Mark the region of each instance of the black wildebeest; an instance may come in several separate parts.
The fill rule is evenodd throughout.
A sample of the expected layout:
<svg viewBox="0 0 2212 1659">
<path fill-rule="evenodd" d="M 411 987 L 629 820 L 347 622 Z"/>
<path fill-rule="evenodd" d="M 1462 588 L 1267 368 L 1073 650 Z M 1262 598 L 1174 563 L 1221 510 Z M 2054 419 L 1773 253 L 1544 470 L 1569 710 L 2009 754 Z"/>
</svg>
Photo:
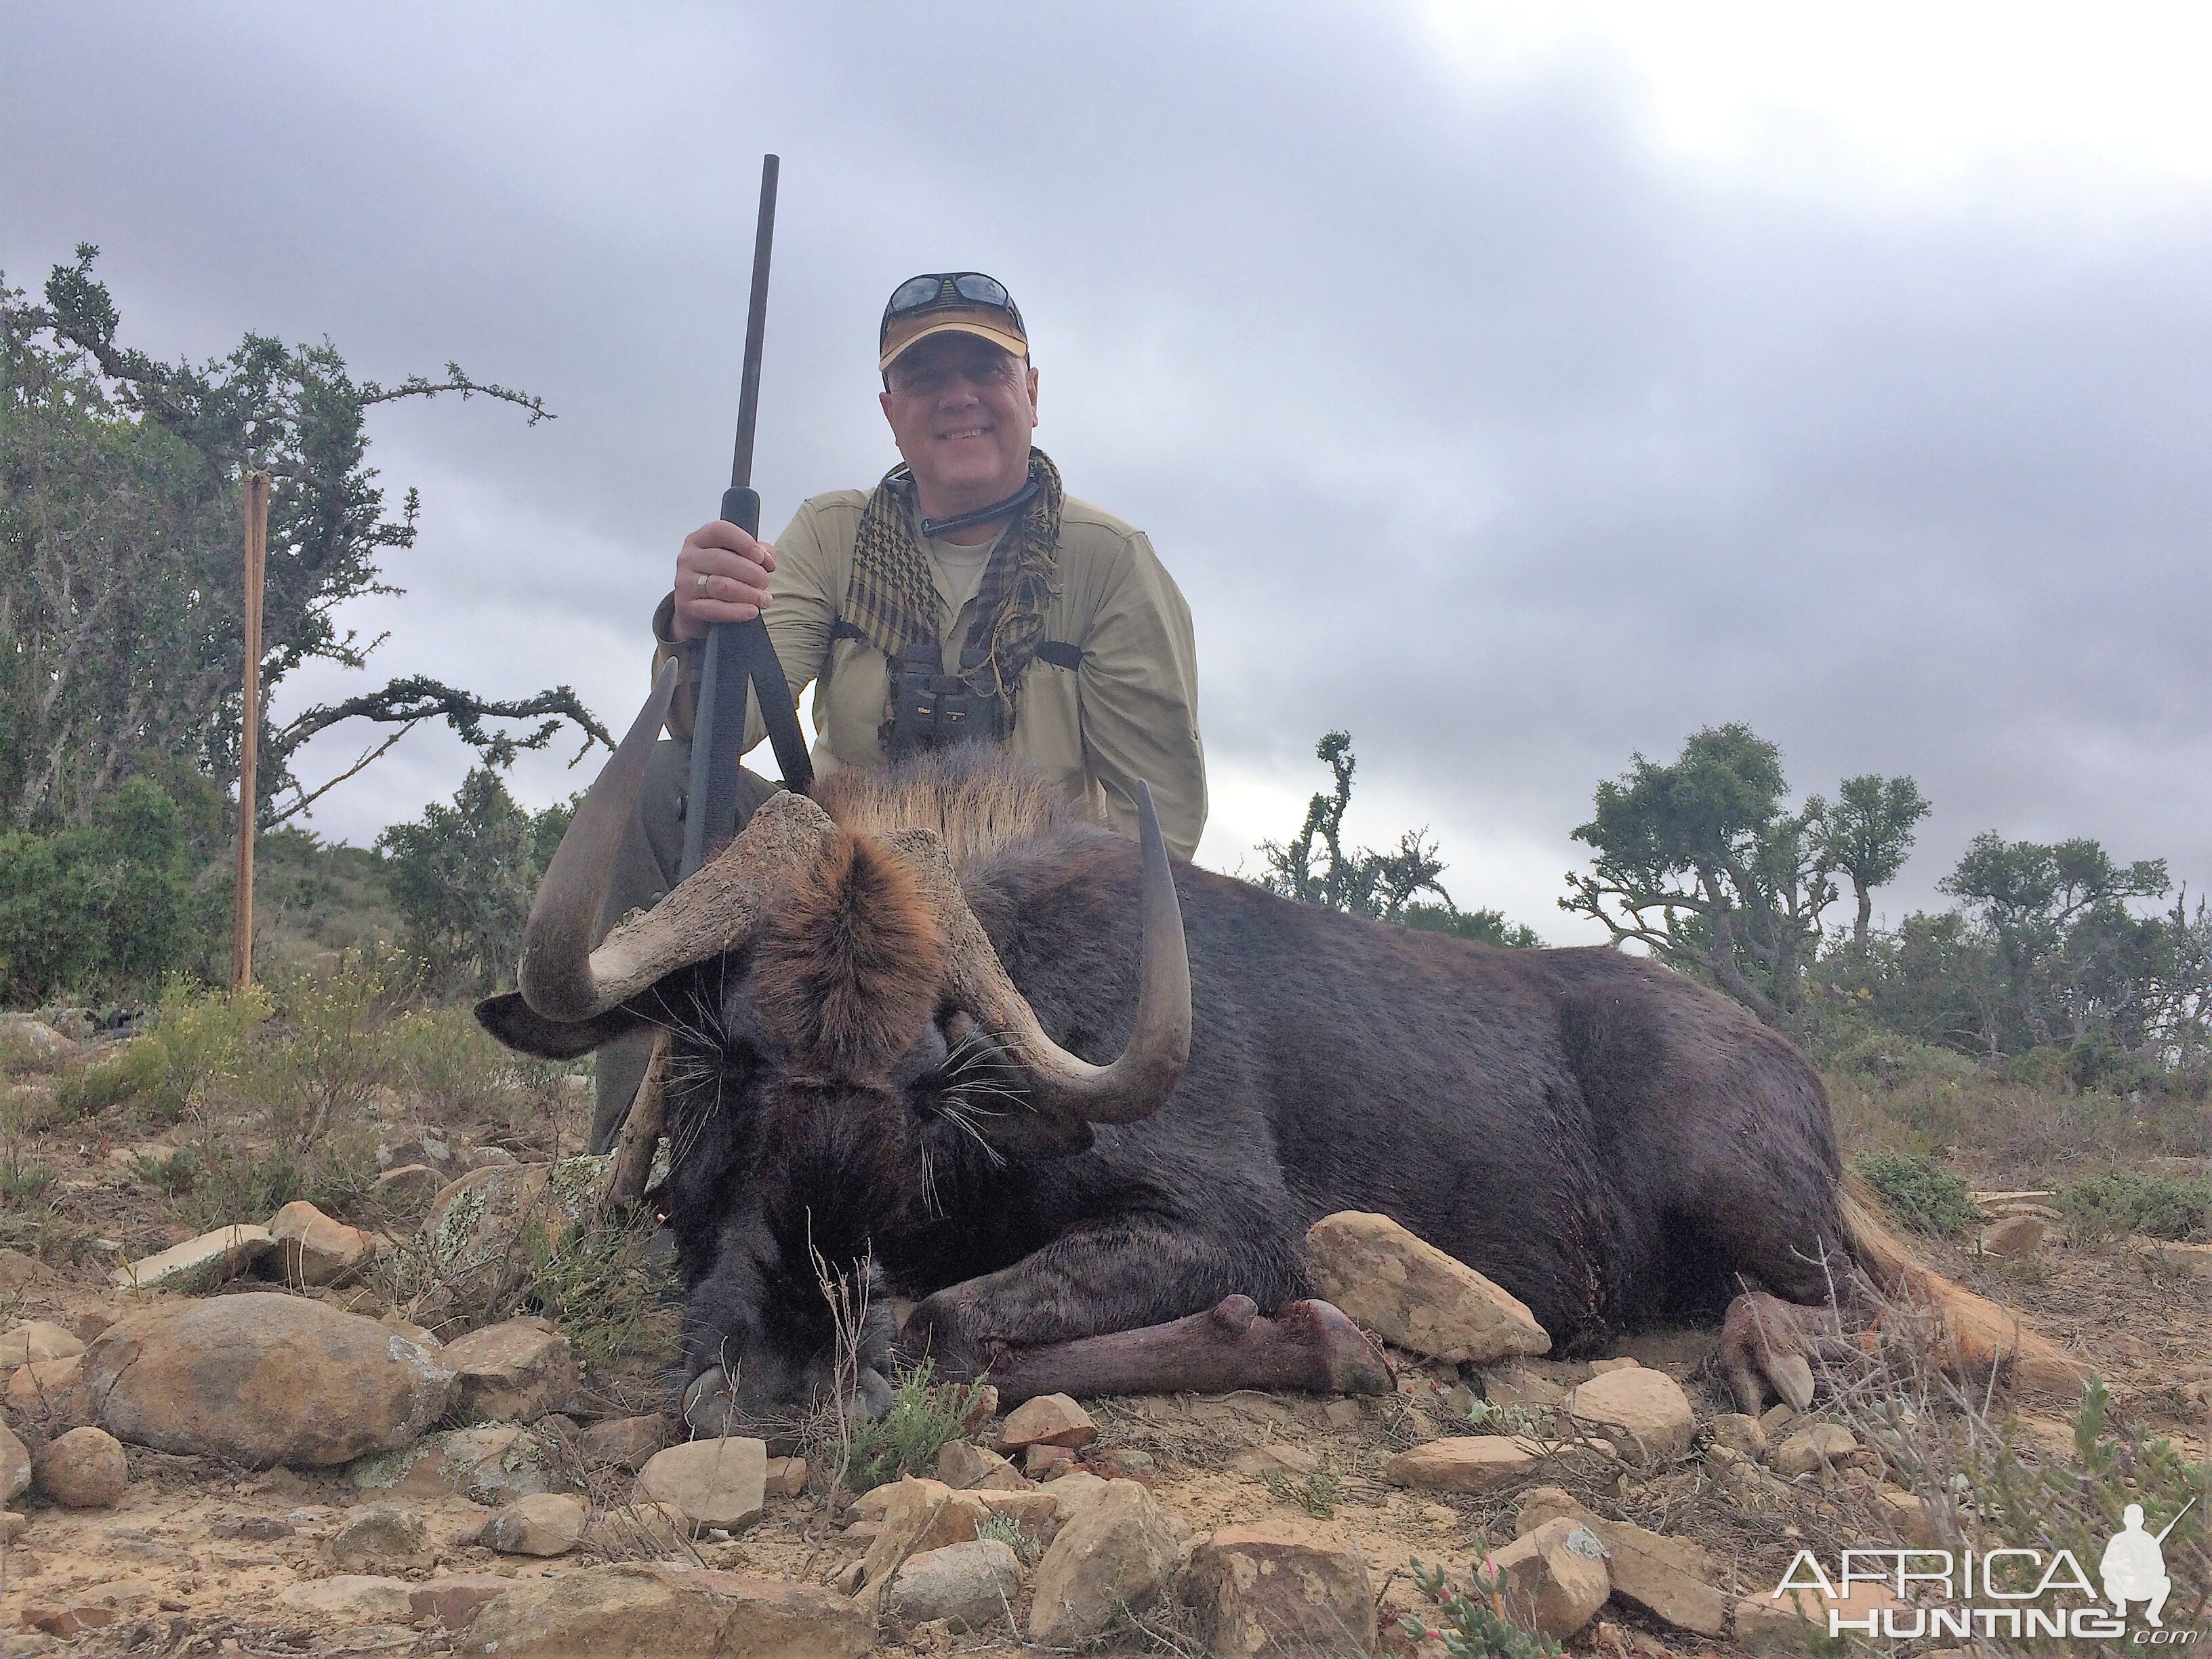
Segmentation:
<svg viewBox="0 0 2212 1659">
<path fill-rule="evenodd" d="M 1846 1194 L 1822 1083 L 1790 1043 L 1691 980 L 1606 948 L 1508 951 L 1299 906 L 1244 882 L 1169 861 L 1146 803 L 1141 846 L 1079 817 L 1041 781 L 973 748 L 880 775 L 836 774 L 807 797 L 776 795 L 717 860 L 591 950 L 588 931 L 667 690 L 665 684 L 584 803 L 538 894 L 514 993 L 482 1005 L 486 1027 L 518 1049 L 571 1056 L 645 1022 L 664 1033 L 655 1070 L 672 1158 L 661 1196 L 690 1294 L 685 1343 L 693 1401 L 756 1419 L 790 1413 L 830 1384 L 836 1348 L 821 1272 L 848 1276 L 864 1261 L 918 1304 L 897 1342 L 954 1375 L 988 1370 L 1006 1394 L 1238 1386 L 1376 1389 L 1389 1374 L 1348 1320 L 1307 1295 L 1300 1255 L 1309 1224 L 1339 1210 L 1381 1212 L 1512 1291 L 1570 1354 L 1655 1321 L 1722 1319 L 1724 1372 L 1747 1410 L 1768 1385 L 1802 1405 L 1812 1385 L 1805 1355 L 1832 1335 L 1832 1297 L 1863 1264 L 1892 1285 L 1911 1273 Z M 878 1395 L 894 1337 L 881 1314 L 860 1334 L 862 1393 Z"/>
</svg>

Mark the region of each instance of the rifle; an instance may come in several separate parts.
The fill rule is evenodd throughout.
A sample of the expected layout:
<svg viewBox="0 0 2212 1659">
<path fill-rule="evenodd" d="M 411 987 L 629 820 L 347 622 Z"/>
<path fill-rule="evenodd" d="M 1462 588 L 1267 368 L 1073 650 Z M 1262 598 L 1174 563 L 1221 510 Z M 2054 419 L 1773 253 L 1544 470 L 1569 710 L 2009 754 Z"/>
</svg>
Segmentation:
<svg viewBox="0 0 2212 1659">
<path fill-rule="evenodd" d="M 743 753 L 749 684 L 756 694 L 786 787 L 803 793 L 811 786 L 813 774 L 788 685 L 761 615 L 747 622 L 714 624 L 705 645 L 695 700 L 690 779 L 684 809 L 685 831 L 681 873 L 686 878 L 719 853 L 736 834 L 738 763 Z M 773 153 L 764 155 L 731 484 L 722 495 L 719 518 L 757 537 L 760 520 L 760 498 L 751 482 L 769 266 L 780 161 Z"/>
</svg>

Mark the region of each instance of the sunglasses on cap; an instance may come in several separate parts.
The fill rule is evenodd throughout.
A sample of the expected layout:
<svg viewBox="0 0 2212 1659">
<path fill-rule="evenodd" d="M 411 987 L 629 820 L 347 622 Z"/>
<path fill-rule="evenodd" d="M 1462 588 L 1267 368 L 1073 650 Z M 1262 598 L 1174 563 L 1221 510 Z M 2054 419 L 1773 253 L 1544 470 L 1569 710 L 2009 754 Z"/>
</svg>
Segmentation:
<svg viewBox="0 0 2212 1659">
<path fill-rule="evenodd" d="M 885 328 L 896 319 L 944 308 L 981 307 L 1006 311 L 1012 317 L 1018 330 L 1021 328 L 1020 313 L 1005 287 L 994 278 L 980 272 L 928 273 L 906 280 L 894 290 L 885 308 L 884 321 Z"/>
</svg>

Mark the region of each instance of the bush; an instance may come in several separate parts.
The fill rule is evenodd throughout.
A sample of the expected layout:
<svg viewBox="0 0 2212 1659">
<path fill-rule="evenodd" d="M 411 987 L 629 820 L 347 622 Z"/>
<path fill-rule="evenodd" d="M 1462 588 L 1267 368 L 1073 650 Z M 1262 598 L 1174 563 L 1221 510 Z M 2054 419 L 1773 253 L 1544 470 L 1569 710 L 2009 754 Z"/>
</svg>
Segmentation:
<svg viewBox="0 0 2212 1659">
<path fill-rule="evenodd" d="M 532 815 L 514 801 L 495 772 L 483 767 L 470 772 L 450 806 L 433 802 L 417 823 L 394 825 L 380 835 L 376 846 L 386 854 L 386 882 L 402 921 L 402 947 L 420 964 L 429 983 L 439 990 L 487 993 L 510 979 L 537 883 L 574 813 L 573 803 Z"/>
<path fill-rule="evenodd" d="M 1855 1172 L 1874 1190 L 1893 1217 L 1907 1228 L 1943 1237 L 1957 1237 L 1980 1218 L 1966 1181 L 1929 1158 L 1905 1152 L 1876 1151 L 1863 1153 L 1852 1161 Z"/>
<path fill-rule="evenodd" d="M 897 1376 L 891 1408 L 878 1419 L 852 1424 L 845 1484 L 854 1492 L 864 1492 L 905 1474 L 931 1473 L 944 1446 L 961 1438 L 979 1391 L 978 1384 L 936 1384 L 931 1362 L 925 1359 L 919 1367 Z"/>
<path fill-rule="evenodd" d="M 2076 1242 L 2094 1242 L 2137 1234 L 2164 1239 L 2197 1242 L 2212 1238 L 2212 1179 L 2186 1180 L 2166 1175 L 2112 1172 L 2069 1183 L 2060 1190 L 2057 1203 Z"/>
<path fill-rule="evenodd" d="M 0 1003 L 32 1007 L 65 991 L 106 996 L 143 993 L 172 971 L 201 967 L 219 940 L 228 897 L 227 887 L 196 888 L 193 825 L 171 795 L 149 778 L 131 778 L 95 800 L 87 821 L 48 833 L 19 831 L 0 834 Z"/>
<path fill-rule="evenodd" d="M 364 950 L 343 952 L 336 963 L 324 972 L 291 971 L 274 975 L 270 987 L 276 1018 L 270 1031 L 247 1057 L 239 1081 L 248 1097 L 293 1126 L 302 1146 L 313 1144 L 332 1120 L 359 1116 L 374 1089 L 388 1080 L 393 1070 L 388 1032 L 395 1004 L 405 988 L 405 976 L 388 951 Z"/>
<path fill-rule="evenodd" d="M 221 991 L 201 992 L 182 976 L 173 975 L 165 984 L 149 1030 L 115 1054 L 64 1076 L 53 1093 L 56 1121 L 73 1121 L 129 1100 L 150 1123 L 173 1124 L 203 1101 L 210 1086 L 236 1073 L 252 1030 L 268 1017 L 271 1005 L 266 991 L 252 986 L 236 994 Z"/>
</svg>

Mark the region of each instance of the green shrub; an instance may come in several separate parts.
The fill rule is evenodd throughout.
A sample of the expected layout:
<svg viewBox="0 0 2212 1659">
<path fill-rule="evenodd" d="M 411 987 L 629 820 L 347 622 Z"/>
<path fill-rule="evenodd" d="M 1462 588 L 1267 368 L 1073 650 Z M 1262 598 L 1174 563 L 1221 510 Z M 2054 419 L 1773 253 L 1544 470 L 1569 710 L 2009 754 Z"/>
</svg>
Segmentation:
<svg viewBox="0 0 2212 1659">
<path fill-rule="evenodd" d="M 1448 1580 L 1443 1568 L 1427 1568 L 1417 1559 L 1411 1564 L 1415 1583 L 1437 1607 L 1439 1623 L 1431 1626 L 1408 1615 L 1401 1617 L 1400 1630 L 1410 1642 L 1439 1639 L 1449 1659 L 1554 1659 L 1561 1652 L 1558 1644 L 1542 1634 L 1520 1627 L 1493 1604 L 1494 1588 L 1485 1580 L 1480 1587 L 1489 1593 L 1471 1595 Z"/>
<path fill-rule="evenodd" d="M 155 1088 L 165 1067 L 162 1054 L 149 1037 L 142 1036 L 101 1058 L 64 1074 L 54 1086 L 49 1122 L 65 1123 L 94 1115 L 119 1102 L 149 1095 Z"/>
<path fill-rule="evenodd" d="M 516 1085 L 515 1057 L 482 1029 L 467 1005 L 451 1005 L 410 1012 L 396 1021 L 389 1034 L 389 1048 L 396 1082 L 447 1111 L 490 1114 Z"/>
<path fill-rule="evenodd" d="M 512 979 L 523 927 L 541 875 L 574 812 L 573 802 L 534 815 L 514 801 L 496 772 L 484 766 L 469 773 L 451 805 L 432 802 L 419 823 L 392 826 L 379 836 L 387 888 L 402 920 L 402 946 L 441 991 L 487 992 Z"/>
<path fill-rule="evenodd" d="M 2137 1234 L 2164 1239 L 2196 1242 L 2212 1238 L 2212 1178 L 2189 1180 L 2160 1173 L 2109 1172 L 2069 1183 L 2059 1191 L 2057 1206 L 2066 1217 L 2072 1237 L 2079 1242 L 2094 1242 Z"/>
<path fill-rule="evenodd" d="M 845 1484 L 854 1492 L 864 1492 L 905 1474 L 930 1473 L 945 1445 L 961 1438 L 979 1391 L 978 1384 L 935 1383 L 932 1363 L 927 1360 L 895 1379 L 892 1407 L 878 1419 L 852 1424 Z"/>
<path fill-rule="evenodd" d="M 220 937 L 228 894 L 220 887 L 198 889 L 191 824 L 172 796 L 149 779 L 136 776 L 96 799 L 87 821 L 48 832 L 21 830 L 0 834 L 0 1004 L 32 1007 L 65 991 L 118 996 L 149 991 L 167 973 L 202 965 Z"/>
<path fill-rule="evenodd" d="M 605 1371 L 618 1363 L 675 1363 L 680 1322 L 676 1282 L 652 1243 L 659 1223 L 651 1212 L 641 1207 L 626 1220 L 604 1213 L 569 1231 L 555 1248 L 543 1228 L 526 1230 L 534 1281 L 526 1298 L 538 1311 L 558 1324 L 568 1337 L 587 1376 Z"/>
<path fill-rule="evenodd" d="M 239 1079 L 243 1093 L 295 1129 L 301 1146 L 313 1145 L 331 1121 L 359 1118 L 375 1088 L 389 1080 L 393 1071 L 388 1033 L 396 1004 L 407 988 L 407 976 L 390 951 L 363 950 L 343 951 L 336 963 L 321 972 L 287 971 L 272 976 L 270 986 L 276 1017 L 264 1041 L 255 1045 Z"/>
<path fill-rule="evenodd" d="M 1980 1218 L 1966 1181 L 1929 1158 L 1900 1152 L 1876 1151 L 1862 1153 L 1852 1161 L 1855 1172 L 1875 1192 L 1892 1215 L 1907 1228 L 1943 1237 L 1957 1237 Z"/>
<path fill-rule="evenodd" d="M 1838 1051 L 1828 1065 L 1833 1072 L 1863 1076 L 1891 1091 L 1916 1084 L 1969 1087 L 1982 1080 L 1983 1066 L 1967 1055 L 1909 1036 L 1880 1031 L 1858 1037 Z"/>
</svg>

